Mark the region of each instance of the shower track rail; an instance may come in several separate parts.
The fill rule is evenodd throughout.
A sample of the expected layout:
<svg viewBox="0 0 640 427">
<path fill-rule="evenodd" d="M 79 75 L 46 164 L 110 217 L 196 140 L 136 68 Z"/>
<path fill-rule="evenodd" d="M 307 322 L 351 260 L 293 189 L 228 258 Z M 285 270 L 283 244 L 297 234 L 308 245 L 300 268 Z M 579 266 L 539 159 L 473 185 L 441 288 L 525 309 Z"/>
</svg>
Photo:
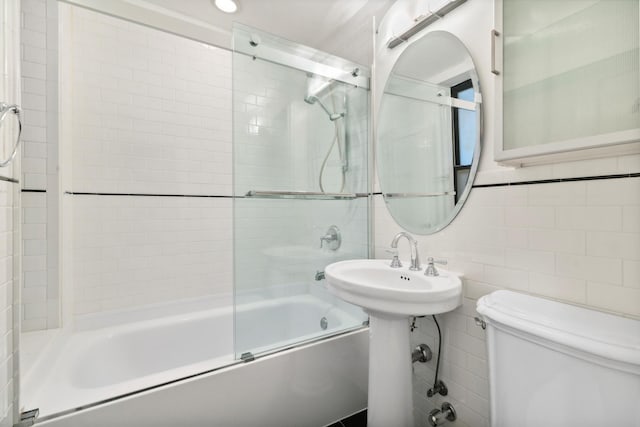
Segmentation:
<svg viewBox="0 0 640 427">
<path fill-rule="evenodd" d="M 302 199 L 325 200 L 349 200 L 361 197 L 366 197 L 368 194 L 352 193 L 327 193 L 321 192 L 299 191 L 261 191 L 251 190 L 246 193 L 244 197 L 253 198 L 264 198 L 287 199 Z"/>
<path fill-rule="evenodd" d="M 427 197 L 433 197 L 452 196 L 456 196 L 456 191 L 448 191 L 450 192 L 428 193 L 383 193 L 384 196 L 388 198 L 406 198 Z"/>
</svg>

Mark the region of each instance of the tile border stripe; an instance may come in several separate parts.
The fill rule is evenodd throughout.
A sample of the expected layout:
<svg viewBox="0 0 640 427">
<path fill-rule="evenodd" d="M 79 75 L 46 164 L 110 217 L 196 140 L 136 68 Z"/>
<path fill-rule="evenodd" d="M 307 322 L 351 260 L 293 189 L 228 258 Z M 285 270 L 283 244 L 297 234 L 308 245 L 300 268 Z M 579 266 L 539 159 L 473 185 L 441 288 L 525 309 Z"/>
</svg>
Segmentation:
<svg viewBox="0 0 640 427">
<path fill-rule="evenodd" d="M 477 184 L 472 186 L 472 188 L 486 188 L 510 186 L 528 185 L 545 184 L 558 183 L 571 182 L 614 179 L 633 178 L 640 177 L 640 173 L 629 173 L 627 174 L 618 174 L 608 175 L 590 176 L 567 178 L 562 178 L 541 180 L 523 181 L 499 183 L 487 184 Z"/>
</svg>

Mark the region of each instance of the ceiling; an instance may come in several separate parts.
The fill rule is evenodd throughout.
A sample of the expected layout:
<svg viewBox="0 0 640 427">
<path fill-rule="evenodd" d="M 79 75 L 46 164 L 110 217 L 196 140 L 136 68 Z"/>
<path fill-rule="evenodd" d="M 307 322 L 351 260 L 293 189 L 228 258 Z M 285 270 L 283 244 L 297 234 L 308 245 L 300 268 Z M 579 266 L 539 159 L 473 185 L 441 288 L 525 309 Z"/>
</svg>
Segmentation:
<svg viewBox="0 0 640 427">
<path fill-rule="evenodd" d="M 236 0 L 240 8 L 233 14 L 227 14 L 220 11 L 214 6 L 211 0 L 143 0 L 156 8 L 165 9 L 175 14 L 183 15 L 209 24 L 229 33 L 229 41 L 233 22 L 235 21 L 344 58 L 367 66 L 372 63 L 373 35 L 372 17 L 375 16 L 378 23 L 395 0 Z"/>
</svg>

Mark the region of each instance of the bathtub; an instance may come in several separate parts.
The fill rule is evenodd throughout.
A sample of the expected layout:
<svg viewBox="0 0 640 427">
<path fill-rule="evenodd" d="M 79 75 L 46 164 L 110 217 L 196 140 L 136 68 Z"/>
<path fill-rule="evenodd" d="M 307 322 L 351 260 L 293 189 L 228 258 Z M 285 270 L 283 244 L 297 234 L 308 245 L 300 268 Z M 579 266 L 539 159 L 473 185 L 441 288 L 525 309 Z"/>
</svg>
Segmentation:
<svg viewBox="0 0 640 427">
<path fill-rule="evenodd" d="M 39 423 L 52 426 L 95 426 L 132 425 L 175 426 L 202 425 L 223 426 L 323 426 L 366 407 L 368 344 L 366 328 L 360 327 L 362 314 L 351 307 L 311 295 L 299 295 L 240 305 L 237 309 L 236 324 L 237 331 L 236 354 L 251 350 L 255 360 L 247 362 L 234 358 L 233 313 L 230 307 L 184 311 L 161 316 L 139 316 L 132 321 L 131 315 L 107 318 L 95 316 L 77 320 L 73 331 L 60 331 L 24 379 L 21 403 L 24 409 L 40 408 Z M 337 337 L 318 339 L 339 332 Z M 284 350 L 273 353 L 273 347 Z M 240 413 L 229 413 L 235 407 Z M 253 408 L 245 407 L 254 400 Z M 140 412 L 147 405 L 154 407 Z"/>
</svg>

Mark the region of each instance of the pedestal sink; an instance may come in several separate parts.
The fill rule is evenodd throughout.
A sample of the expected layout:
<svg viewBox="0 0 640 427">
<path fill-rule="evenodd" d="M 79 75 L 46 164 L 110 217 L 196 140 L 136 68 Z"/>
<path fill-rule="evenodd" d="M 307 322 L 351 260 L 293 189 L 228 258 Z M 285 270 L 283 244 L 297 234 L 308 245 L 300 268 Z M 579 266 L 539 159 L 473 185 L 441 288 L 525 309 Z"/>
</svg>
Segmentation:
<svg viewBox="0 0 640 427">
<path fill-rule="evenodd" d="M 370 315 L 370 340 L 368 406 L 368 427 L 413 427 L 413 409 L 411 375 L 411 362 L 408 317 L 448 312 L 461 305 L 461 281 L 460 276 L 440 269 L 440 276 L 425 276 L 424 271 L 410 271 L 408 267 L 390 268 L 388 260 L 359 259 L 332 263 L 324 269 L 329 291 L 344 300 L 363 308 Z"/>
</svg>

